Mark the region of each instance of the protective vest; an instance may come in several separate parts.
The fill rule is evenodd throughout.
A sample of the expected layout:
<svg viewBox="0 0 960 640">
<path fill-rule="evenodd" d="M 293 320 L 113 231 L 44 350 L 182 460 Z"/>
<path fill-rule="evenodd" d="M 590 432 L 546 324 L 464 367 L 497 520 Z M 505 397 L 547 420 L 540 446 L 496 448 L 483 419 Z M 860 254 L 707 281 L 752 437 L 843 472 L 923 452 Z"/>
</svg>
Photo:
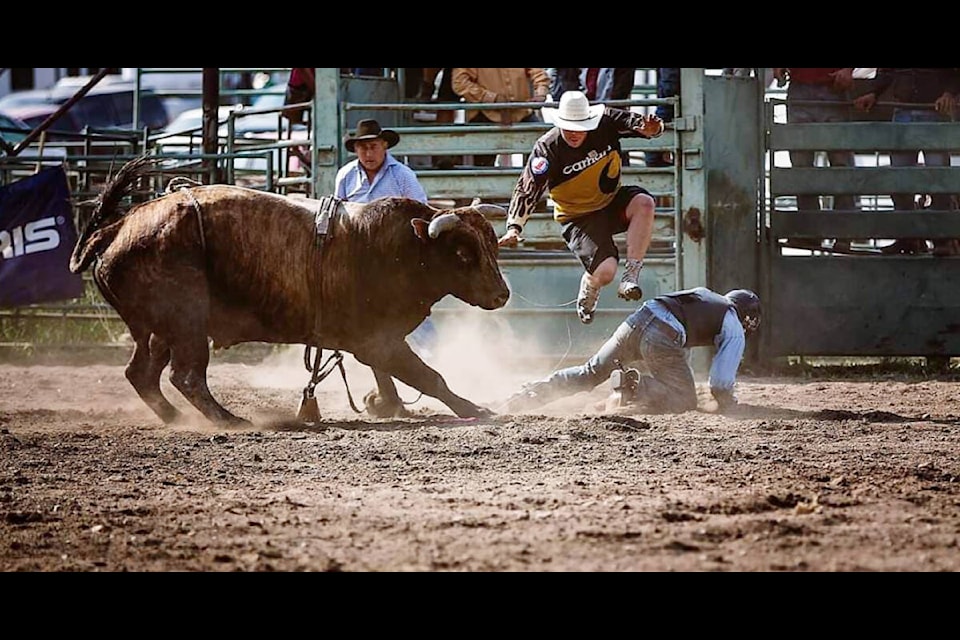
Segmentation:
<svg viewBox="0 0 960 640">
<path fill-rule="evenodd" d="M 721 329 L 724 317 L 728 310 L 735 307 L 731 301 L 724 296 L 704 287 L 696 288 L 664 294 L 655 298 L 669 309 L 680 321 L 686 329 L 686 347 L 705 346 L 712 346 Z"/>
</svg>

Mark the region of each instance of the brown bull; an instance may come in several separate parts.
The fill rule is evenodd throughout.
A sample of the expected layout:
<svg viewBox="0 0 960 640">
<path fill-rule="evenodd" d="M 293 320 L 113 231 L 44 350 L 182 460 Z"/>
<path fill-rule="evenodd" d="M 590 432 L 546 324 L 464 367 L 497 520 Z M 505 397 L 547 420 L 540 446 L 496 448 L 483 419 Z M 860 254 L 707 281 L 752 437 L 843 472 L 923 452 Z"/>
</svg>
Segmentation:
<svg viewBox="0 0 960 640">
<path fill-rule="evenodd" d="M 247 423 L 224 408 L 211 394 L 207 382 L 210 337 L 217 348 L 250 341 L 309 345 L 348 352 L 375 370 L 381 402 L 403 409 L 391 376 L 444 403 L 459 417 L 489 415 L 490 411 L 452 392 L 440 374 L 424 363 L 410 348 L 404 338 L 424 320 L 436 302 L 448 294 L 491 311 L 505 306 L 510 294 L 497 263 L 498 247 L 495 231 L 485 216 L 487 204 L 442 211 L 406 198 L 385 198 L 371 203 L 343 205 L 319 243 L 313 211 L 305 201 L 251 189 L 227 185 L 194 186 L 177 190 L 122 212 L 118 206 L 134 182 L 149 171 L 155 159 L 143 157 L 128 163 L 104 188 L 71 257 L 70 270 L 79 273 L 94 264 L 93 277 L 102 294 L 128 326 L 136 346 L 124 373 L 139 395 L 164 422 L 176 421 L 181 413 L 161 394 L 160 375 L 169 363 L 171 384 L 211 421 L 228 424 Z"/>
</svg>

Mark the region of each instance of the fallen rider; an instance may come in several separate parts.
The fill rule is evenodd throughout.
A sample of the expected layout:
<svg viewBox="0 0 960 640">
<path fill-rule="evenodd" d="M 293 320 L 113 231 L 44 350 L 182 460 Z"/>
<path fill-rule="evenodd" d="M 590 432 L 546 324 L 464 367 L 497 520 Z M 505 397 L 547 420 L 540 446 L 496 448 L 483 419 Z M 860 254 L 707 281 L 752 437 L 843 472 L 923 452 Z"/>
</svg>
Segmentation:
<svg viewBox="0 0 960 640">
<path fill-rule="evenodd" d="M 747 335 L 755 333 L 760 325 L 762 314 L 760 300 L 754 292 L 746 289 L 737 289 L 722 295 L 703 286 L 658 296 L 645 302 L 623 322 L 593 356 L 582 364 L 558 370 L 545 378 L 527 383 L 496 410 L 505 413 L 526 412 L 579 392 L 592 390 L 608 379 L 621 406 L 630 406 L 640 413 L 678 413 L 698 408 L 694 373 L 689 363 L 689 348 L 712 345 L 715 349 L 709 372 L 709 389 L 718 411 L 725 412 L 737 405 L 734 389 L 738 370 L 744 353 Z M 641 374 L 638 370 L 624 366 L 642 360 L 648 372 Z"/>
</svg>

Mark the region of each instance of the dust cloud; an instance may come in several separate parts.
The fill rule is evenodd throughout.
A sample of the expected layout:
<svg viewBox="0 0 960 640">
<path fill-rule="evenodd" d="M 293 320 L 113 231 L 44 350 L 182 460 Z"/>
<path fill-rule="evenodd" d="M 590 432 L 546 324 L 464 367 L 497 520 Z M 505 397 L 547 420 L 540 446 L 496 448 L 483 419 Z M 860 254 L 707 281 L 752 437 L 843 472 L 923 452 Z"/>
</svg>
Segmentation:
<svg viewBox="0 0 960 640">
<path fill-rule="evenodd" d="M 437 342 L 430 348 L 417 351 L 424 362 L 441 374 L 452 392 L 494 410 L 524 383 L 548 375 L 554 367 L 540 356 L 541 346 L 517 339 L 504 318 L 491 312 L 464 306 L 453 309 L 435 309 L 431 318 L 436 328 Z M 251 367 L 247 375 L 249 383 L 257 387 L 295 390 L 298 395 L 311 379 L 304 362 L 304 347 L 300 345 L 286 345 L 266 357 L 261 364 Z M 362 397 L 376 385 L 370 368 L 360 363 L 350 353 L 344 353 L 342 361 L 350 394 L 355 404 L 362 409 Z M 397 390 L 410 411 L 427 409 L 445 412 L 450 410 L 442 403 L 397 380 Z M 340 371 L 336 367 L 317 385 L 316 394 L 322 392 L 340 408 L 348 408 L 349 400 Z M 322 363 L 335 352 L 324 349 Z"/>
</svg>

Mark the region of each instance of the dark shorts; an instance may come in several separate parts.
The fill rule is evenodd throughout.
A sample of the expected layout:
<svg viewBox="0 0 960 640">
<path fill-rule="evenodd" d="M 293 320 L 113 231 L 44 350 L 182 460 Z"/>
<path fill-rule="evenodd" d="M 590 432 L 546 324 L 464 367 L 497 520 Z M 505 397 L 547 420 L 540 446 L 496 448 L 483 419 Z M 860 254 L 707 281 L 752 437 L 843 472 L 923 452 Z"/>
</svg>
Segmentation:
<svg viewBox="0 0 960 640">
<path fill-rule="evenodd" d="M 619 261 L 619 253 L 613 235 L 625 232 L 628 226 L 626 211 L 627 205 L 638 194 L 652 195 L 645 188 L 635 185 L 626 185 L 620 187 L 611 203 L 603 209 L 580 217 L 563 224 L 561 229 L 562 235 L 570 251 L 580 260 L 586 271 L 592 274 L 597 266 L 610 256 Z"/>
</svg>

